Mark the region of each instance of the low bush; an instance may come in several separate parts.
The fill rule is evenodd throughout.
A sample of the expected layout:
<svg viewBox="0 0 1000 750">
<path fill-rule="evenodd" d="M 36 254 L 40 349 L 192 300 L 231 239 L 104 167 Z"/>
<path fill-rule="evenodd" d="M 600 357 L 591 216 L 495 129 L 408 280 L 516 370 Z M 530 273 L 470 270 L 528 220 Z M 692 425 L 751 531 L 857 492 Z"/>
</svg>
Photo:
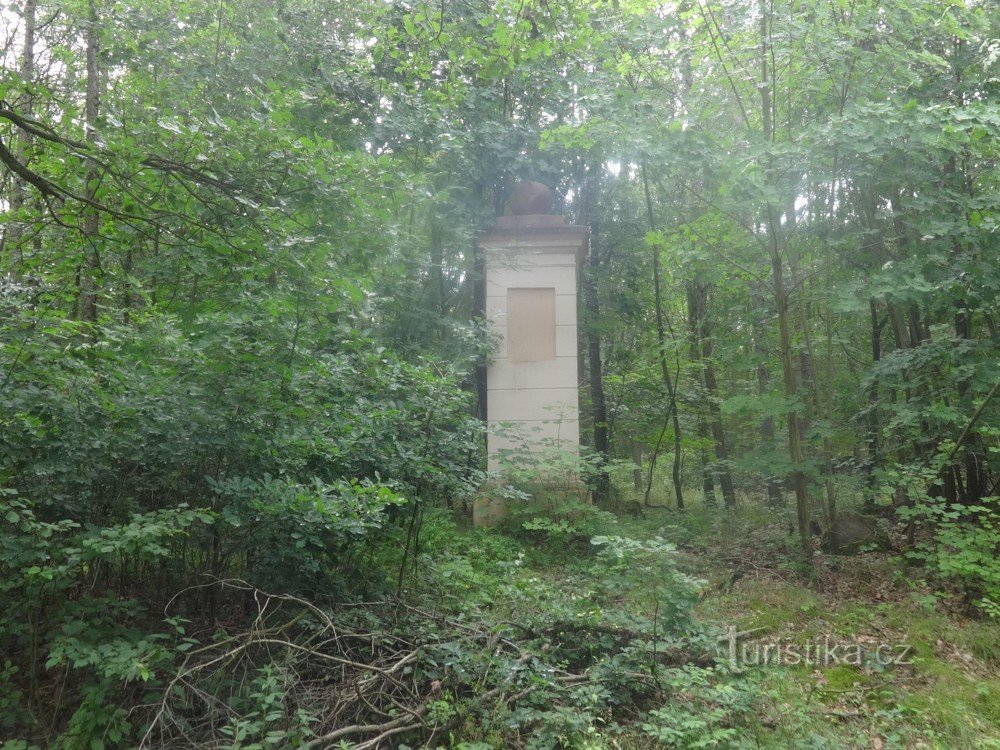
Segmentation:
<svg viewBox="0 0 1000 750">
<path fill-rule="evenodd" d="M 9 309 L 11 325 L 0 329 L 0 492 L 0 644 L 2 731 L 55 747 L 130 747 L 144 718 L 135 708 L 163 687 L 162 681 L 191 645 L 177 617 L 197 622 L 199 644 L 208 643 L 217 624 L 242 622 L 254 604 L 237 596 L 221 597 L 212 582 L 235 576 L 259 586 L 333 602 L 389 590 L 390 580 L 373 561 L 381 547 L 395 546 L 410 515 L 427 498 L 448 503 L 464 499 L 478 483 L 477 426 L 457 374 L 429 363 L 403 361 L 358 335 L 338 328 L 289 350 L 285 331 L 265 314 L 133 319 L 128 327 L 104 326 L 96 340 L 77 324 L 25 307 Z"/>
</svg>

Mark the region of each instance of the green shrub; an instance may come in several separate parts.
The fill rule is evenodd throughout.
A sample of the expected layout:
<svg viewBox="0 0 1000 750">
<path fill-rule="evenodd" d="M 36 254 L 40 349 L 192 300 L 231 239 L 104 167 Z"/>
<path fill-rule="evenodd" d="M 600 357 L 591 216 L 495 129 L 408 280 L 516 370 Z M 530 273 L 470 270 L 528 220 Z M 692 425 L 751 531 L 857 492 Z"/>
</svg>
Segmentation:
<svg viewBox="0 0 1000 750">
<path fill-rule="evenodd" d="M 204 585 L 214 578 L 239 577 L 260 584 L 337 600 L 385 588 L 384 574 L 370 563 L 373 550 L 399 538 L 404 509 L 432 499 L 445 505 L 467 497 L 479 481 L 478 427 L 456 373 L 429 361 L 405 361 L 358 334 L 335 326 L 296 343 L 292 368 L 286 329 L 262 308 L 178 317 L 150 313 L 125 325 L 102 326 L 95 341 L 81 325 L 26 306 L 7 309 L 10 325 L 0 328 L 0 532 L 0 662 L 12 681 L 0 694 L 11 727 L 66 736 L 66 748 L 100 740 L 110 747 L 129 742 L 128 724 L 139 719 L 116 712 L 156 690 L 159 672 L 182 656 L 183 637 L 163 617 L 163 607 L 172 597 L 176 614 L 208 621 L 242 616 L 241 594 L 230 592 L 226 601 Z M 33 722 L 29 705 L 51 713 Z"/>
<path fill-rule="evenodd" d="M 978 607 L 991 617 L 1000 618 L 1000 517 L 991 514 L 974 523 L 953 521 L 941 524 L 936 530 L 933 550 L 929 555 L 942 579 L 959 583 L 968 591 Z"/>
</svg>

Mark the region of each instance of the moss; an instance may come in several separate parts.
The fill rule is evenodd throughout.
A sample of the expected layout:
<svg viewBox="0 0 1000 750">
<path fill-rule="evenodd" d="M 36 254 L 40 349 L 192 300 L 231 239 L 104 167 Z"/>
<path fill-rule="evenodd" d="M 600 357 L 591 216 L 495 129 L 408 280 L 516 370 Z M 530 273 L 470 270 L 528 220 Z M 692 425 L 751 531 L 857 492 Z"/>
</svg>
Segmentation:
<svg viewBox="0 0 1000 750">
<path fill-rule="evenodd" d="M 808 589 L 794 584 L 759 580 L 742 580 L 737 582 L 729 593 L 706 601 L 702 607 L 702 613 L 706 618 L 745 630 L 759 628 L 764 632 L 778 634 L 791 628 L 804 637 L 810 637 L 816 634 L 816 617 L 823 613 L 822 603 L 816 594 Z"/>
<path fill-rule="evenodd" d="M 825 690 L 829 693 L 836 691 L 844 691 L 867 686 L 871 684 L 871 677 L 861 672 L 858 668 L 847 665 L 841 665 L 824 670 L 822 674 L 826 681 Z"/>
<path fill-rule="evenodd" d="M 850 636 L 867 631 L 877 624 L 879 618 L 877 613 L 866 603 L 855 603 L 851 602 L 837 608 L 830 616 L 829 622 L 833 633 L 842 636 Z"/>
</svg>

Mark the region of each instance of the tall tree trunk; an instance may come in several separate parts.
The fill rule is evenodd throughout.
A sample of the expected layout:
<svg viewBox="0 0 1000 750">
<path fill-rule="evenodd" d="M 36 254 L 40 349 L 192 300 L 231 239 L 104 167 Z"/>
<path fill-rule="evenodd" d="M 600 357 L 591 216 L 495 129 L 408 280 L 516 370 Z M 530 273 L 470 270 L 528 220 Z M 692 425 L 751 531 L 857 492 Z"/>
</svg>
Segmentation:
<svg viewBox="0 0 1000 750">
<path fill-rule="evenodd" d="M 757 367 L 757 395 L 763 398 L 770 392 L 770 373 L 767 363 L 769 356 L 760 316 L 764 314 L 764 302 L 760 294 L 755 292 L 751 295 L 756 313 L 753 317 L 752 331 L 754 351 L 759 359 Z M 773 508 L 782 507 L 786 504 L 785 500 L 783 482 L 781 478 L 767 473 L 765 477 L 765 485 L 768 506 Z M 774 445 L 776 432 L 774 416 L 767 414 L 762 419 L 760 425 L 760 432 L 762 444 L 769 447 Z"/>
<path fill-rule="evenodd" d="M 768 506 L 774 508 L 784 507 L 786 505 L 783 482 L 780 477 L 769 474 L 765 476 L 765 486 Z M 767 415 L 761 420 L 760 429 L 761 440 L 764 444 L 770 446 L 774 444 L 776 432 L 774 416 Z M 757 369 L 758 395 L 765 396 L 769 391 L 770 374 L 766 363 L 761 362 Z"/>
<path fill-rule="evenodd" d="M 702 341 L 703 351 L 703 370 L 706 390 L 709 404 L 710 422 L 716 460 L 716 468 L 723 497 L 724 505 L 728 508 L 735 508 L 736 504 L 735 492 L 729 465 L 729 452 L 721 416 L 721 412 L 718 401 L 718 388 L 712 360 L 712 346 L 711 339 L 707 338 Z"/>
<path fill-rule="evenodd" d="M 789 285 L 791 289 L 798 289 L 800 294 L 800 303 L 797 307 L 794 319 L 802 344 L 797 353 L 800 391 L 809 397 L 802 400 L 803 407 L 798 420 L 799 440 L 805 442 L 807 432 L 812 423 L 814 416 L 820 414 L 818 387 L 815 369 L 815 358 L 811 340 L 810 323 L 812 316 L 809 301 L 805 293 L 805 278 L 801 270 L 797 253 L 789 252 L 786 255 L 789 274 Z M 794 207 L 785 206 L 785 236 L 795 235 L 796 221 Z"/>
<path fill-rule="evenodd" d="M 789 405 L 786 415 L 789 456 L 792 466 L 792 478 L 796 499 L 797 522 L 802 553 L 806 561 L 811 561 L 813 550 L 811 531 L 811 511 L 806 478 L 803 468 L 803 459 L 799 437 L 797 410 L 794 406 L 797 390 L 797 385 L 793 357 L 788 307 L 788 295 L 785 286 L 779 236 L 780 231 L 773 207 L 768 206 L 770 251 L 774 292 L 778 315 L 780 352 L 785 393 Z"/>
<path fill-rule="evenodd" d="M 686 285 L 688 312 L 688 321 L 690 336 L 690 358 L 696 369 L 700 385 L 705 386 L 702 371 L 702 349 L 701 342 L 702 322 L 701 318 L 703 311 L 695 281 L 689 281 Z M 715 494 L 715 486 L 712 462 L 709 458 L 706 446 L 709 440 L 709 431 L 708 422 L 702 413 L 698 422 L 699 456 L 703 489 L 703 502 L 708 505 L 715 505 L 717 501 Z M 700 404 L 700 409 L 704 409 L 704 404 Z"/>
<path fill-rule="evenodd" d="M 889 308 L 897 344 L 901 348 L 917 348 L 925 341 L 930 340 L 930 332 L 917 305 L 913 303 L 902 306 L 897 303 Z M 943 468 L 938 482 L 929 489 L 932 495 L 945 499 L 949 503 L 957 503 L 966 494 L 960 466 L 948 465 Z M 917 234 L 905 221 L 904 191 L 895 191 L 890 197 L 894 230 L 898 243 L 902 246 L 916 247 L 919 242 Z M 937 450 L 929 423 L 922 418 L 920 431 L 911 442 L 910 450 L 914 456 L 927 455 Z M 907 403 L 914 398 L 908 371 L 903 369 L 903 378 L 906 385 L 904 392 Z M 909 503 L 902 489 L 897 499 L 897 504 Z M 927 385 L 923 383 L 922 388 L 927 389 Z M 947 396 L 944 401 L 948 404 Z"/>
<path fill-rule="evenodd" d="M 961 494 L 962 502 L 968 505 L 977 505 L 983 497 L 989 493 L 989 478 L 987 469 L 986 450 L 978 433 L 968 435 L 959 463 L 953 468 L 960 481 L 963 466 L 965 470 L 964 490 Z M 955 301 L 954 324 L 956 337 L 963 343 L 973 340 L 971 312 L 963 274 L 960 282 L 963 286 Z M 946 176 L 954 185 L 957 192 L 964 195 L 971 204 L 974 200 L 973 189 L 967 174 L 967 154 L 963 154 L 961 164 L 953 153 L 948 160 L 945 170 Z M 961 59 L 965 42 L 957 38 L 953 41 L 952 70 L 954 85 L 953 101 L 958 106 L 966 105 L 966 97 L 962 92 L 963 88 Z M 970 401 L 971 375 L 960 379 L 957 384 L 957 391 L 960 403 Z M 952 234 L 951 253 L 953 261 L 957 261 L 966 250 L 958 234 Z M 970 219 L 967 208 L 961 219 L 963 225 L 967 225 Z"/>
<path fill-rule="evenodd" d="M 865 465 L 866 483 L 866 503 L 874 505 L 879 482 L 878 471 L 881 466 L 881 450 L 879 404 L 879 379 L 877 374 L 873 377 L 868 393 L 867 443 L 867 455 Z M 869 303 L 871 324 L 870 328 L 871 352 L 873 367 L 877 368 L 881 358 L 881 332 L 886 323 L 886 319 L 880 319 L 878 307 L 873 298 Z"/>
<path fill-rule="evenodd" d="M 810 565 L 813 554 L 813 547 L 811 529 L 811 510 L 799 433 L 798 414 L 796 407 L 797 383 L 793 355 L 788 293 L 784 276 L 784 256 L 786 249 L 778 210 L 772 201 L 768 200 L 766 206 L 767 243 L 771 266 L 773 290 L 778 315 L 780 355 L 785 393 L 789 405 L 786 412 L 789 456 L 792 467 L 792 480 L 795 491 L 797 520 L 801 549 L 805 562 Z M 766 11 L 761 14 L 760 26 L 761 46 L 760 62 L 761 70 L 759 85 L 764 138 L 769 147 L 773 144 L 774 137 L 771 110 L 770 78 L 768 72 L 768 33 L 769 15 Z M 767 178 L 769 182 L 773 180 L 773 166 L 769 163 L 767 167 Z"/>
<path fill-rule="evenodd" d="M 826 318 L 826 328 L 825 377 L 826 383 L 824 405 L 824 414 L 827 424 L 826 434 L 823 439 L 824 477 L 824 482 L 826 497 L 826 518 L 828 525 L 832 526 L 836 519 L 837 508 L 836 503 L 836 486 L 834 482 L 834 472 L 832 454 L 832 445 L 829 433 L 833 424 L 833 358 L 832 354 L 833 344 L 833 321 L 828 311 Z"/>
<path fill-rule="evenodd" d="M 429 262 L 427 286 L 431 309 L 436 316 L 446 316 L 448 312 L 448 296 L 445 281 L 444 240 L 442 227 L 438 218 L 432 214 L 430 221 L 428 248 L 429 252 Z"/>
<path fill-rule="evenodd" d="M 960 495 L 961 501 L 967 505 L 977 505 L 989 490 L 989 478 L 987 472 L 986 454 L 978 433 L 973 433 L 967 439 L 961 453 L 961 457 L 957 465 L 945 467 L 946 476 L 950 469 L 956 476 L 956 484 L 961 488 L 960 492 L 956 486 L 955 495 Z M 972 316 L 967 306 L 968 301 L 963 293 L 955 302 L 954 325 L 956 338 L 963 343 L 973 340 L 972 325 Z M 960 403 L 970 401 L 971 376 L 964 376 L 957 381 L 956 388 Z M 957 238 L 952 238 L 952 258 L 958 257 L 963 251 L 960 242 Z M 963 467 L 965 471 L 964 483 L 961 474 Z M 954 172 L 954 157 L 950 166 Z"/>
<path fill-rule="evenodd" d="M 828 410 L 820 384 L 815 372 L 815 355 L 809 323 L 813 316 L 810 306 L 804 303 L 800 307 L 799 324 L 805 351 L 799 354 L 802 374 L 801 384 L 810 394 L 810 398 L 805 404 L 811 408 L 812 415 L 825 415 L 828 425 L 832 425 L 832 404 Z M 822 455 L 823 477 L 826 499 L 824 513 L 828 528 L 834 524 L 836 511 L 835 486 L 833 478 L 832 444 L 827 435 L 822 442 Z M 800 421 L 800 438 L 805 441 L 805 431 L 811 421 L 809 408 L 807 408 L 804 416 Z M 831 386 L 832 368 L 828 350 L 827 371 L 827 392 Z M 805 285 L 803 280 L 798 285 L 805 296 Z M 832 332 L 828 331 L 828 348 L 832 340 Z M 796 262 L 794 274 L 798 275 L 798 266 Z"/>
<path fill-rule="evenodd" d="M 4 249 L 9 250 L 10 258 L 8 269 L 16 274 L 23 263 L 24 253 L 23 243 L 24 231 L 24 224 L 20 213 L 25 205 L 26 195 L 24 179 L 16 175 L 12 175 L 11 192 L 9 198 L 10 215 L 12 219 L 7 226 L 3 241 Z M 19 108 L 24 115 L 32 114 L 33 97 L 31 93 L 34 79 L 34 71 L 36 16 L 36 0 L 25 0 L 22 11 L 24 25 L 23 44 L 19 68 L 20 77 L 25 90 L 18 102 Z M 32 136 L 22 129 L 18 129 L 14 139 L 14 155 L 22 164 L 26 164 Z"/>
<path fill-rule="evenodd" d="M 699 369 L 701 373 L 710 417 L 709 422 L 713 443 L 713 448 L 716 460 L 714 470 L 718 477 L 724 504 L 728 508 L 734 508 L 736 504 L 735 492 L 729 465 L 729 452 L 718 400 L 718 387 L 713 360 L 714 344 L 712 336 L 714 326 L 708 313 L 709 285 L 702 282 L 696 277 L 688 286 L 688 297 L 689 315 L 698 323 L 698 340 L 700 344 L 699 359 Z"/>
<path fill-rule="evenodd" d="M 633 465 L 633 480 L 634 490 L 637 494 L 643 491 L 643 477 L 642 466 L 643 456 L 642 443 L 633 436 L 631 443 L 631 453 Z"/>
<path fill-rule="evenodd" d="M 99 214 L 93 206 L 86 206 L 83 210 L 82 233 L 84 241 L 84 266 L 80 273 L 81 300 L 80 317 L 85 323 L 96 324 L 98 317 L 98 289 L 101 264 L 99 248 Z M 100 28 L 96 0 L 88 0 L 88 12 L 86 32 L 86 56 L 87 74 L 85 104 L 85 139 L 90 143 L 96 143 L 100 101 L 99 35 Z M 96 198 L 100 180 L 100 174 L 97 163 L 89 158 L 87 164 L 85 196 L 92 201 Z"/>
<path fill-rule="evenodd" d="M 600 319 L 600 307 L 597 284 L 600 272 L 599 235 L 599 222 L 590 219 L 590 242 L 587 271 L 584 284 L 584 298 L 586 317 L 586 336 L 587 340 L 589 384 L 593 429 L 593 447 L 600 462 L 595 490 L 595 501 L 607 501 L 610 494 L 610 477 L 607 470 L 609 447 L 606 400 L 604 388 L 601 343 L 599 323 Z M 588 184 L 585 202 L 585 220 L 589 220 L 592 186 Z"/>
<path fill-rule="evenodd" d="M 701 463 L 702 471 L 701 471 L 703 490 L 703 500 L 706 505 L 717 505 L 717 500 L 715 490 L 715 485 L 713 468 L 706 448 L 709 438 L 708 422 L 703 417 L 699 419 L 698 428 L 698 434 L 700 446 L 699 453 L 699 459 Z"/>
<path fill-rule="evenodd" d="M 471 316 L 474 321 L 484 321 L 486 317 L 486 271 L 485 258 L 482 250 L 475 241 L 472 246 L 472 303 Z M 474 374 L 476 397 L 476 415 L 479 420 L 485 423 L 488 417 L 487 410 L 488 389 L 487 384 L 487 364 L 483 361 L 477 361 Z M 479 199 L 483 197 L 482 185 L 477 184 L 476 189 Z"/>
<path fill-rule="evenodd" d="M 654 302 L 656 322 L 658 357 L 663 381 L 668 393 L 669 402 L 668 407 L 672 421 L 674 445 L 674 456 L 672 468 L 672 476 L 676 505 L 678 509 L 683 509 L 684 505 L 681 472 L 682 448 L 682 438 L 677 407 L 676 380 L 671 379 L 667 360 L 666 341 L 666 329 L 667 321 L 663 308 L 661 282 L 661 246 L 655 242 L 652 247 L 652 259 L 654 286 Z M 656 231 L 650 186 L 645 164 L 641 168 L 649 226 L 652 233 Z M 678 360 L 676 378 L 680 377 L 680 364 Z"/>
<path fill-rule="evenodd" d="M 886 307 L 886 317 L 882 324 L 888 326 L 894 340 L 896 349 L 901 350 L 913 346 L 900 305 L 888 297 L 885 301 Z M 862 215 L 867 217 L 868 229 L 874 233 L 876 237 L 874 248 L 874 268 L 880 268 L 887 262 L 888 254 L 883 240 L 878 232 L 875 219 L 877 198 L 873 197 L 871 201 L 862 201 Z M 901 243 L 905 234 L 899 214 L 898 199 L 893 197 L 890 204 L 892 213 L 894 232 L 897 242 Z M 902 395 L 907 403 L 911 400 L 908 371 L 904 368 L 901 376 L 906 384 Z M 901 483 L 897 488 L 894 502 L 898 505 L 906 504 L 905 489 Z M 899 398 L 894 387 L 888 394 L 889 402 L 895 404 Z M 873 356 L 877 345 L 881 359 L 881 345 L 873 329 Z M 896 458 L 902 460 L 904 448 L 896 453 Z M 877 477 L 873 474 L 872 483 L 877 482 Z"/>
</svg>

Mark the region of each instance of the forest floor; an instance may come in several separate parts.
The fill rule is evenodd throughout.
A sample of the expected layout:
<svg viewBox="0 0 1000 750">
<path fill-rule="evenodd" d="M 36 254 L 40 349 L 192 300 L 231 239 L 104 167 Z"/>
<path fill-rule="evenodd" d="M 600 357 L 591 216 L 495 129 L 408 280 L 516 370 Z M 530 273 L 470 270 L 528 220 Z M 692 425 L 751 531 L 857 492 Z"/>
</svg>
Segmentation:
<svg viewBox="0 0 1000 750">
<path fill-rule="evenodd" d="M 850 557 L 818 555 L 811 578 L 795 570 L 787 519 L 774 520 L 774 512 L 746 507 L 727 513 L 697 505 L 681 513 L 662 509 L 643 509 L 634 520 L 623 520 L 620 534 L 638 537 L 658 535 L 678 546 L 680 569 L 705 581 L 697 616 L 727 632 L 743 634 L 736 652 L 748 677 L 757 684 L 761 698 L 753 732 L 760 748 L 1000 748 L 1000 623 L 983 619 L 954 599 L 932 589 L 916 569 L 906 570 L 898 554 L 872 552 Z M 803 646 L 821 647 L 806 659 Z M 785 650 L 780 658 L 775 652 L 792 646 L 801 658 Z M 775 644 L 766 656 L 765 645 Z"/>
<path fill-rule="evenodd" d="M 1000 748 L 1000 625 L 924 579 L 920 568 L 907 568 L 898 552 L 870 552 L 848 557 L 817 553 L 812 573 L 807 575 L 795 561 L 791 508 L 785 514 L 747 502 L 731 513 L 693 501 L 684 512 L 625 502 L 600 533 L 647 541 L 659 538 L 675 546 L 676 568 L 700 581 L 697 620 L 720 633 L 727 653 L 735 652 L 739 684 L 754 695 L 752 713 L 739 728 L 738 747 L 906 750 L 917 748 L 953 750 Z M 572 552 L 539 538 L 539 544 L 528 547 L 519 574 L 526 581 L 554 582 L 568 580 L 577 562 Z M 634 612 L 649 608 L 648 583 L 621 590 L 620 601 L 627 607 L 631 598 Z M 599 747 L 644 748 L 658 746 L 645 736 L 619 737 Z M 493 533 L 469 529 L 466 541 L 473 548 Z M 697 747 L 729 747 L 724 743 Z M 735 645 L 727 634 L 738 634 Z"/>
</svg>

